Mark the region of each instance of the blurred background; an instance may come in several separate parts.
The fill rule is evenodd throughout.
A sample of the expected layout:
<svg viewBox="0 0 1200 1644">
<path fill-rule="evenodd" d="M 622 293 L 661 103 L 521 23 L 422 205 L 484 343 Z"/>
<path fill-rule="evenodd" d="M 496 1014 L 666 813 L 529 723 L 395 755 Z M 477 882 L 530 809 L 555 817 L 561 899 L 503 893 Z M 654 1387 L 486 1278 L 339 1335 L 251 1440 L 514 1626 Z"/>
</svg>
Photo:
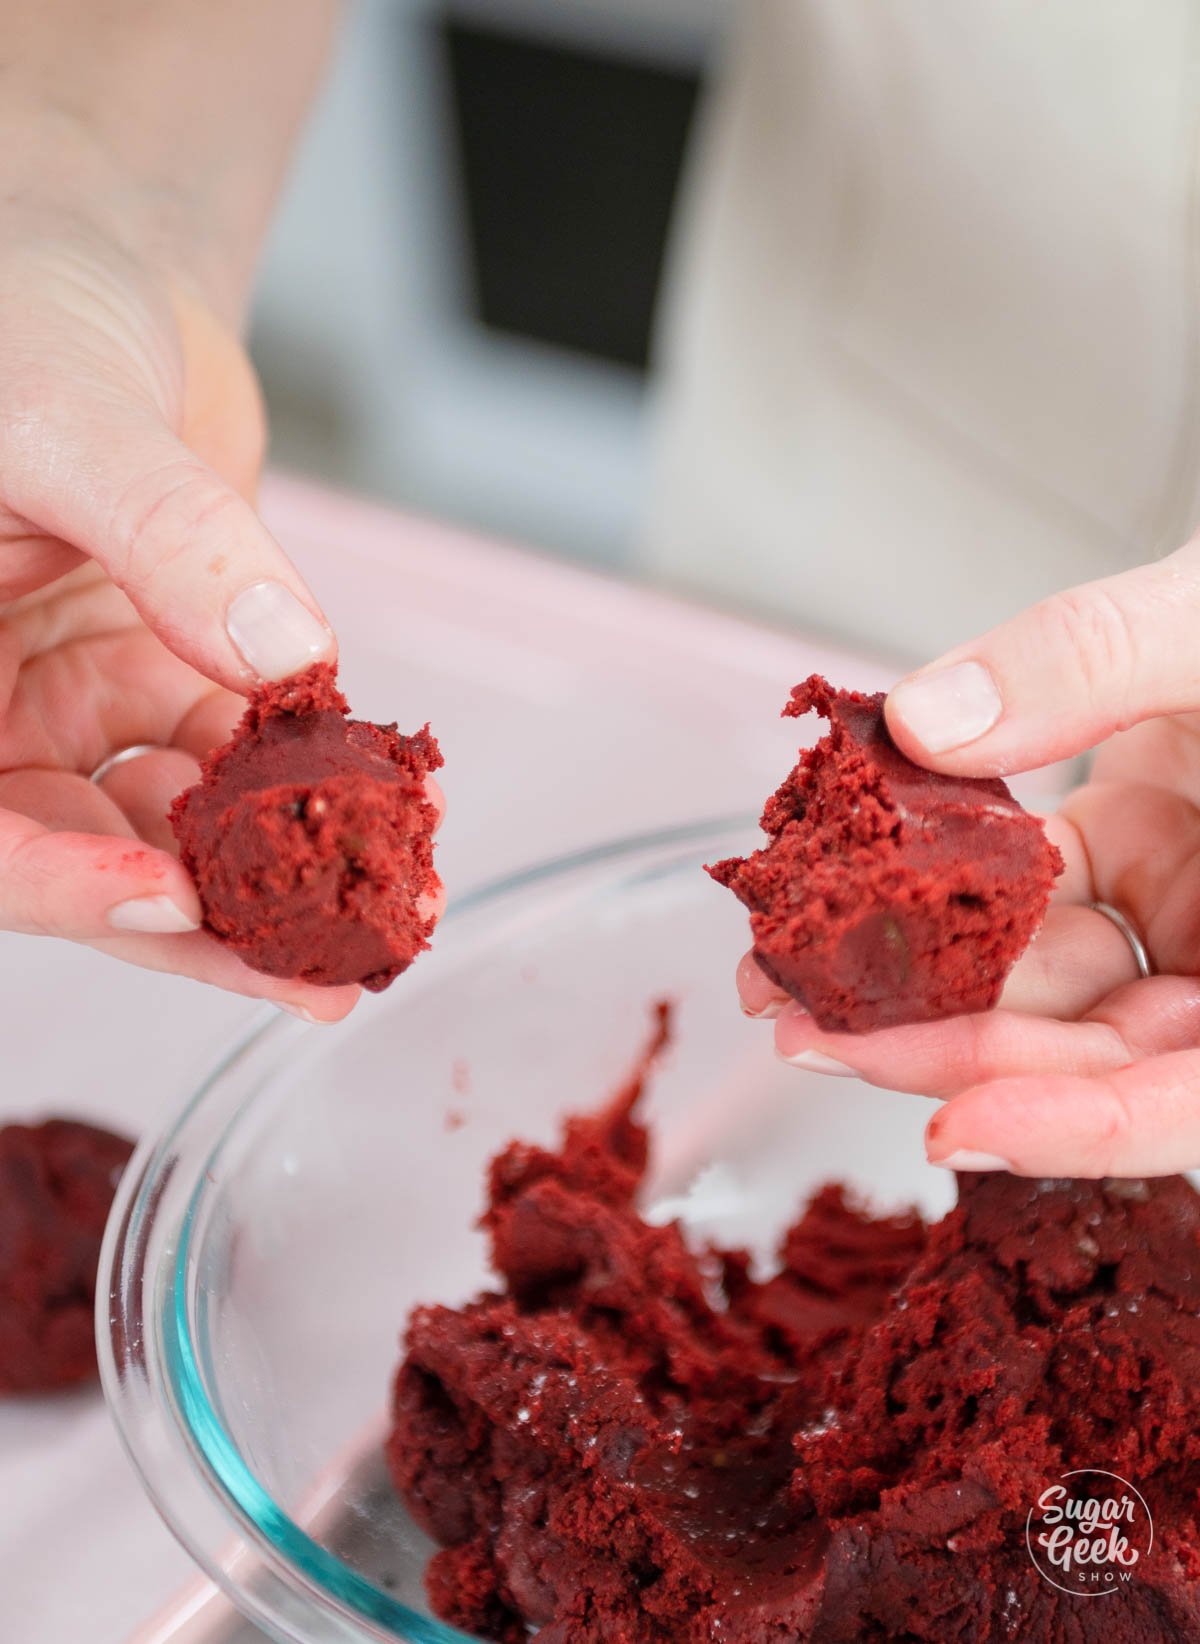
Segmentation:
<svg viewBox="0 0 1200 1644">
<path fill-rule="evenodd" d="M 452 803 L 438 849 L 448 885 L 461 889 L 566 849 L 717 812 L 747 811 L 791 761 L 797 733 L 774 717 L 788 687 L 812 668 L 868 690 L 1049 592 L 1175 548 L 1200 516 L 1200 12 L 1198 0 L 976 0 L 349 0 L 332 65 L 299 149 L 263 263 L 250 341 L 271 410 L 273 465 L 330 485 L 268 484 L 265 513 L 336 623 L 359 711 L 435 724 L 452 774 Z M 0 1425 L 0 1481 L 12 1530 L 0 1530 L 0 1637 L 57 1644 L 122 1637 L 187 1574 L 187 1558 L 155 1525 L 96 1400 L 34 1416 L 14 1405 Z M 37 1090 L 136 1134 L 151 1129 L 241 1028 L 243 1001 L 114 964 L 84 947 L 0 937 L 6 1009 L 2 1090 L 13 1111 Z M 364 493 L 417 517 L 366 507 L 344 493 Z M 1051 771 L 1025 796 L 1045 798 L 1062 779 Z"/>
<path fill-rule="evenodd" d="M 272 410 L 273 461 L 370 494 L 591 562 L 626 564 L 646 489 L 648 464 L 647 381 L 653 318 L 686 143 L 708 65 L 720 41 L 721 0 L 361 0 L 350 8 L 330 78 L 301 148 L 266 257 L 251 341 Z"/>
<path fill-rule="evenodd" d="M 1193 0 L 1163 0 L 1148 20 L 1122 0 L 970 7 L 850 0 L 359 0 L 349 7 L 332 72 L 302 145 L 267 254 L 252 339 L 273 415 L 275 464 L 498 536 L 648 579 L 900 661 L 934 654 L 1058 588 L 1104 575 L 1180 545 L 1200 511 L 1200 17 Z"/>
</svg>

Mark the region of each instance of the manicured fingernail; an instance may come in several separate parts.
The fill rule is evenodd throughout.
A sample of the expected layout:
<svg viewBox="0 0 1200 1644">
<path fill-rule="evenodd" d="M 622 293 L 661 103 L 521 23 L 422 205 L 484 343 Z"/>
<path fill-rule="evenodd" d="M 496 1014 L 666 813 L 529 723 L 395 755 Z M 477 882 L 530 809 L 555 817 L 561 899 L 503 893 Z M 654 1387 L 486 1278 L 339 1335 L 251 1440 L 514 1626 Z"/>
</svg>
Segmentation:
<svg viewBox="0 0 1200 1644">
<path fill-rule="evenodd" d="M 772 999 L 760 1009 L 751 1009 L 743 1002 L 741 1007 L 744 1015 L 755 1020 L 767 1020 L 777 1018 L 781 1013 L 786 1002 L 778 999 Z"/>
<path fill-rule="evenodd" d="M 308 1023 L 315 1024 L 320 1020 L 304 1006 L 287 1002 L 277 1001 L 277 1009 Z"/>
<path fill-rule="evenodd" d="M 108 922 L 115 930 L 144 933 L 165 934 L 190 932 L 199 928 L 199 922 L 184 912 L 169 896 L 158 894 L 130 899 L 115 905 L 108 912 Z"/>
<path fill-rule="evenodd" d="M 942 1159 L 929 1159 L 930 1163 L 949 1170 L 967 1173 L 991 1172 L 996 1171 L 1012 1172 L 1013 1167 L 1010 1161 L 992 1154 L 964 1149 L 959 1149 Z"/>
<path fill-rule="evenodd" d="M 782 1059 L 790 1066 L 831 1076 L 846 1077 L 858 1077 L 857 1071 L 849 1066 L 816 1050 L 810 1049 L 787 1055 L 780 1053 Z"/>
<path fill-rule="evenodd" d="M 282 582 L 263 581 L 246 588 L 230 604 L 225 619 L 230 639 L 251 669 L 263 680 L 277 680 L 289 677 L 329 654 L 333 643 L 330 631 Z"/>
<path fill-rule="evenodd" d="M 915 740 L 933 755 L 943 753 L 971 743 L 991 729 L 998 722 L 1004 705 L 990 672 L 980 662 L 968 661 L 917 676 L 897 685 L 888 697 L 889 718 L 901 722 Z"/>
</svg>

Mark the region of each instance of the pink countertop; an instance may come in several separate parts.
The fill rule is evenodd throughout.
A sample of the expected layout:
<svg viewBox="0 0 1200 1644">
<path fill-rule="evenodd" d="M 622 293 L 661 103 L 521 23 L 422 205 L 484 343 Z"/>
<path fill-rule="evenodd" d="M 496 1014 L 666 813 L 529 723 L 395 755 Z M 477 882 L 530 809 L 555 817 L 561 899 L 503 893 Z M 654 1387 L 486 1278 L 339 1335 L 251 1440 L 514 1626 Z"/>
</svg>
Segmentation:
<svg viewBox="0 0 1200 1644">
<path fill-rule="evenodd" d="M 791 762 L 797 730 L 776 717 L 791 684 L 814 669 L 866 688 L 886 684 L 889 671 L 864 658 L 289 480 L 274 478 L 264 490 L 263 512 L 318 593 L 340 634 L 344 685 L 357 714 L 413 726 L 429 718 L 443 744 L 448 808 L 439 865 L 452 894 L 517 866 L 616 836 L 702 816 L 754 811 Z M 48 1401 L 10 1403 L 0 1409 L 0 1638 L 27 1644 L 118 1644 L 190 1574 L 189 1561 L 159 1522 L 119 1447 L 97 1392 Z M 66 944 L 0 935 L 3 1042 L 0 1119 L 58 1111 L 90 1116 L 140 1135 L 183 1098 L 255 1008 L 185 981 L 133 970 Z"/>
</svg>

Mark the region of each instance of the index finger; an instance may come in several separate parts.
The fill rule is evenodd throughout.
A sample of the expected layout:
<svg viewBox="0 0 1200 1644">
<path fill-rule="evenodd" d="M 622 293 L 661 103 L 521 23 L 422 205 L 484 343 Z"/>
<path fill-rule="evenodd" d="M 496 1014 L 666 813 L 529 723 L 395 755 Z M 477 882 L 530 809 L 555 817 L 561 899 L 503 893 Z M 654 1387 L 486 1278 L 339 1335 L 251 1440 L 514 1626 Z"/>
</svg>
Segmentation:
<svg viewBox="0 0 1200 1644">
<path fill-rule="evenodd" d="M 76 382 L 69 396 L 39 389 L 36 415 L 7 419 L 0 448 L 7 501 L 38 528 L 78 548 L 102 565 L 160 639 L 177 655 L 213 681 L 241 693 L 258 680 L 280 680 L 336 653 L 334 636 L 302 578 L 246 500 L 174 435 L 151 407 L 132 400 L 114 404 L 111 389 Z"/>
</svg>

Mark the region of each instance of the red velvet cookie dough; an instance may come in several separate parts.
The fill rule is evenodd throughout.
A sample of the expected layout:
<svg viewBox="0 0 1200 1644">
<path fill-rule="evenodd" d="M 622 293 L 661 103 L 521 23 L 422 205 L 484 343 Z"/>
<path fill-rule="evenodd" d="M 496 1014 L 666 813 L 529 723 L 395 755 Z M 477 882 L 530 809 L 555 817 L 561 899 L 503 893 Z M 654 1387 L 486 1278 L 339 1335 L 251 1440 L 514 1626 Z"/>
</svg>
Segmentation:
<svg viewBox="0 0 1200 1644">
<path fill-rule="evenodd" d="M 395 726 L 351 720 L 332 665 L 319 664 L 290 680 L 258 688 L 231 741 L 204 761 L 201 781 L 174 800 L 170 815 L 184 865 L 196 880 L 207 927 L 254 968 L 267 974 L 325 985 L 355 983 L 381 991 L 427 946 L 434 926 L 427 907 L 441 887 L 433 866 L 434 807 L 427 798 L 424 778 L 443 763 L 428 726 L 413 736 L 399 735 Z"/>
<path fill-rule="evenodd" d="M 134 1148 L 131 1141 L 90 1125 L 59 1118 L 31 1126 L 15 1124 L 0 1128 L 0 1395 L 50 1391 L 91 1378 L 96 1372 L 94 1311 L 98 1260 L 103 1231 L 119 1178 Z"/>
<path fill-rule="evenodd" d="M 635 1207 L 648 1152 L 634 1084 L 602 1115 L 570 1121 L 558 1152 L 512 1143 L 492 1165 L 487 1227 L 498 1286 L 463 1308 L 422 1307 L 409 1322 L 387 1454 L 392 1476 L 413 1517 L 441 1544 L 426 1577 L 434 1610 L 449 1623 L 502 1644 L 522 1644 L 534 1625 L 543 1644 L 996 1644 L 1182 1644 L 1200 1637 L 1200 1198 L 1182 1177 L 1149 1183 L 1030 1182 L 1003 1175 L 960 1178 L 960 1206 L 928 1232 L 915 1216 L 871 1217 L 835 1187 L 820 1192 L 784 1239 L 775 1276 L 756 1282 L 741 1251 L 691 1251 L 677 1226 L 647 1226 Z M 1156 1539 L 1126 1591 L 1098 1602 L 1060 1593 L 1035 1571 L 1024 1545 L 1026 1516 L 1044 1489 L 1074 1468 L 1108 1468 L 1132 1482 L 1152 1506 Z"/>
<path fill-rule="evenodd" d="M 766 975 L 807 1009 L 824 1031 L 862 1031 L 990 1009 L 997 1002 L 1005 977 L 1042 922 L 1054 880 L 1064 864 L 1037 819 L 1025 812 L 1002 781 L 941 776 L 913 764 L 892 744 L 883 717 L 884 696 L 837 691 L 816 675 L 794 689 L 783 714 L 797 717 L 814 710 L 830 721 L 830 730 L 799 762 L 762 812 L 769 844 L 747 857 L 723 860 L 707 870 L 749 907 L 754 955 Z"/>
<path fill-rule="evenodd" d="M 1200 1435 L 1200 1196 L 1182 1176 L 1150 1181 L 1029 1181 L 1001 1173 L 958 1177 L 959 1207 L 936 1226 L 897 1294 L 833 1374 L 828 1395 L 835 1419 L 797 1438 L 793 1495 L 837 1528 L 825 1592 L 844 1617 L 839 1638 L 1015 1639 L 1025 1644 L 1170 1644 L 1200 1638 Z M 1117 1474 L 1143 1494 L 1153 1516 L 1155 1545 L 1149 1552 L 1143 1537 L 1127 1590 L 1102 1602 L 1059 1592 L 1033 1572 L 1024 1537 L 1026 1518 L 1043 1489 L 1077 1468 Z M 911 1634 L 913 1610 L 928 1620 Z M 1081 1493 L 1096 1494 L 1094 1476 Z"/>
</svg>

